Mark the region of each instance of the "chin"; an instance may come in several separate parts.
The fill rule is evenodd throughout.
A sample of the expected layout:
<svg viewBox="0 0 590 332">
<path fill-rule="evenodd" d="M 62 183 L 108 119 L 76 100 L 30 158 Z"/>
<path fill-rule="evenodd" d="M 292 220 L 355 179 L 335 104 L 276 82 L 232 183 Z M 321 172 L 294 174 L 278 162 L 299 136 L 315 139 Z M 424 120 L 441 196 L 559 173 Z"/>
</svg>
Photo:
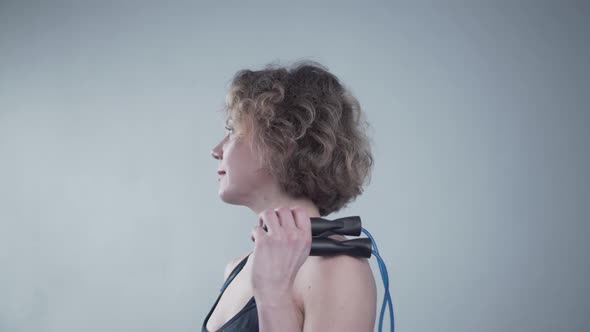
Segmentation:
<svg viewBox="0 0 590 332">
<path fill-rule="evenodd" d="M 243 203 L 240 199 L 239 195 L 232 194 L 231 192 L 224 191 L 220 191 L 219 194 L 219 198 L 224 202 L 228 204 L 235 205 L 243 205 Z"/>
</svg>

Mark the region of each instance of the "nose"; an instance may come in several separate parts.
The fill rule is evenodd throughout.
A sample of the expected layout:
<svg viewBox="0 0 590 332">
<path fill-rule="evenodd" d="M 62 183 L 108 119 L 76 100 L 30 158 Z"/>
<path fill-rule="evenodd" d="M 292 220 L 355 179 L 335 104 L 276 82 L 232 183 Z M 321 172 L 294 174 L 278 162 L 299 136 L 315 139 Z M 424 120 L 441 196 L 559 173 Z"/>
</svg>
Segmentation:
<svg viewBox="0 0 590 332">
<path fill-rule="evenodd" d="M 222 159 L 221 158 L 221 157 L 214 149 L 211 154 L 212 154 L 212 157 L 218 160 Z"/>
<path fill-rule="evenodd" d="M 218 160 L 221 160 L 222 158 L 222 150 L 220 149 L 221 143 L 220 143 L 214 147 L 211 153 L 212 157 Z"/>
</svg>

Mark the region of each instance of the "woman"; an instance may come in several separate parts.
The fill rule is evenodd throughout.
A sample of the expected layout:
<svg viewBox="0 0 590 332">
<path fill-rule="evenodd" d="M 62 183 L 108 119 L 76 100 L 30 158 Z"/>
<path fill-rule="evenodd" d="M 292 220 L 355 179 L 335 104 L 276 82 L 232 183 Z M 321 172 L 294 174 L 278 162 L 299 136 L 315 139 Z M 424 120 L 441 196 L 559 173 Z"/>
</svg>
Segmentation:
<svg viewBox="0 0 590 332">
<path fill-rule="evenodd" d="M 218 298 L 203 323 L 202 332 L 258 331 L 267 332 L 315 331 L 330 332 L 373 332 L 376 310 L 376 289 L 374 277 L 367 259 L 342 255 L 329 257 L 309 256 L 311 245 L 311 217 L 324 217 L 343 208 L 363 191 L 363 186 L 370 177 L 373 161 L 368 137 L 364 131 L 365 122 L 358 102 L 324 66 L 312 61 L 299 61 L 289 68 L 268 64 L 262 71 L 241 70 L 234 76 L 226 100 L 226 128 L 228 132 L 212 151 L 213 157 L 219 161 L 219 196 L 226 203 L 246 206 L 256 214 L 258 221 L 251 234 L 254 250 L 238 257 L 227 265 L 224 277 L 226 281 Z M 341 241 L 348 238 L 333 234 L 330 238 Z"/>
</svg>

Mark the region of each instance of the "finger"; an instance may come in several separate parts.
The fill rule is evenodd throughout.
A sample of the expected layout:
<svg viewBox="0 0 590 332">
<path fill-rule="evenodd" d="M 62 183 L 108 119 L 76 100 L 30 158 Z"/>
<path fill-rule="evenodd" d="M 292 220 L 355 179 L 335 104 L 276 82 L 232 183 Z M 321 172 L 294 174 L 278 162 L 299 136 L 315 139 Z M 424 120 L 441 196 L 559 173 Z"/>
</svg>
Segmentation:
<svg viewBox="0 0 590 332">
<path fill-rule="evenodd" d="M 280 219 L 280 223 L 284 230 L 296 230 L 297 228 L 296 224 L 295 223 L 293 214 L 291 209 L 287 207 L 280 207 L 282 208 L 275 209 L 275 211 Z"/>
<path fill-rule="evenodd" d="M 268 232 L 268 228 L 267 227 L 264 223 L 264 222 L 260 216 L 259 219 L 259 226 L 266 232 Z"/>
<path fill-rule="evenodd" d="M 259 220 L 262 220 L 262 223 L 267 226 L 268 231 L 268 235 L 272 235 L 274 233 L 280 233 L 281 231 L 281 226 L 278 217 L 276 213 L 273 208 L 268 208 L 263 211 L 259 216 Z"/>
<path fill-rule="evenodd" d="M 251 239 L 254 243 L 258 239 L 259 241 L 264 239 L 265 236 L 267 236 L 267 232 L 262 229 L 263 228 L 258 225 L 254 227 L 253 228 L 251 232 Z"/>
<path fill-rule="evenodd" d="M 300 207 L 296 206 L 297 207 L 292 208 L 293 215 L 294 217 L 294 221 L 297 227 L 301 230 L 305 232 L 309 232 L 311 235 L 311 222 L 309 217 L 306 211 Z"/>
</svg>

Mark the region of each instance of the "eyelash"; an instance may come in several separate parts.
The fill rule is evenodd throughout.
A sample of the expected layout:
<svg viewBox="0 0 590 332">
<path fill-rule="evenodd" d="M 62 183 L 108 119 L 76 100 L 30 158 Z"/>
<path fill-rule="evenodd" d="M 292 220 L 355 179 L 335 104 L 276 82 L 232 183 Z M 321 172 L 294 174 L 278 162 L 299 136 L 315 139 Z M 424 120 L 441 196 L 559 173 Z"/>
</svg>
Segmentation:
<svg viewBox="0 0 590 332">
<path fill-rule="evenodd" d="M 233 128 L 232 128 L 225 126 L 225 129 L 229 131 L 233 132 Z"/>
</svg>

